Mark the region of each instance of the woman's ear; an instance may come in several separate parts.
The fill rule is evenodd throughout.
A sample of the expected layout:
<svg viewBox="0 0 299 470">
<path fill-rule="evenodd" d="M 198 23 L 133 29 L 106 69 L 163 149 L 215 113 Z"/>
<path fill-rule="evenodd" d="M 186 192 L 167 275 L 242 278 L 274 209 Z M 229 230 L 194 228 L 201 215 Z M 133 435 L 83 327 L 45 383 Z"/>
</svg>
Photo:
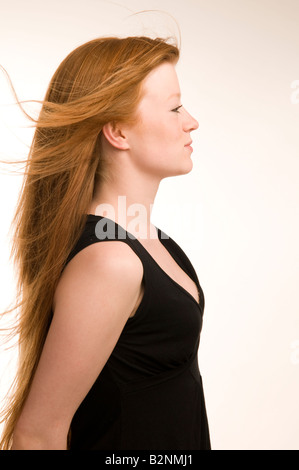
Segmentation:
<svg viewBox="0 0 299 470">
<path fill-rule="evenodd" d="M 125 150 L 129 149 L 128 141 L 126 136 L 123 132 L 123 130 L 120 125 L 117 124 L 113 122 L 109 122 L 104 125 L 102 129 L 102 132 L 105 137 L 110 144 L 114 147 L 121 150 Z"/>
</svg>

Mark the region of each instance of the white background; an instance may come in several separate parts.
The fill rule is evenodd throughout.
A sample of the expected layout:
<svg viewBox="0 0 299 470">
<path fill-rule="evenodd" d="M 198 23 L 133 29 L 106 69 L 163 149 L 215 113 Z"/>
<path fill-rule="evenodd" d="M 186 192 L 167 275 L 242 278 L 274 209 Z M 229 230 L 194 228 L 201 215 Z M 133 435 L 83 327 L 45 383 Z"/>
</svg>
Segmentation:
<svg viewBox="0 0 299 470">
<path fill-rule="evenodd" d="M 200 367 L 203 379 L 213 449 L 299 449 L 299 344 L 298 259 L 299 81 L 299 32 L 298 28 L 299 4 L 298 0 L 147 0 L 110 2 L 98 0 L 26 0 L 1 1 L 0 34 L 0 64 L 8 71 L 20 100 L 43 99 L 50 78 L 64 57 L 77 46 L 95 37 L 107 35 L 125 36 L 142 34 L 153 36 L 178 35 L 177 20 L 182 36 L 181 59 L 177 67 L 182 93 L 182 103 L 199 122 L 200 129 L 193 133 L 193 171 L 187 175 L 163 180 L 155 202 L 153 222 L 178 242 L 192 261 L 205 294 L 206 304 L 199 356 Z M 17 107 L 4 74 L 0 72 L 0 159 L 25 158 L 34 132 Z M 13 265 L 9 260 L 9 228 L 21 183 L 21 176 L 4 174 L 3 170 L 0 175 L 1 220 L 0 229 L 0 311 L 5 310 L 14 299 Z M 15 351 L 6 351 L 1 345 L 0 398 L 4 398 L 14 371 Z M 159 9 L 154 13 L 130 15 L 145 9 Z"/>
</svg>

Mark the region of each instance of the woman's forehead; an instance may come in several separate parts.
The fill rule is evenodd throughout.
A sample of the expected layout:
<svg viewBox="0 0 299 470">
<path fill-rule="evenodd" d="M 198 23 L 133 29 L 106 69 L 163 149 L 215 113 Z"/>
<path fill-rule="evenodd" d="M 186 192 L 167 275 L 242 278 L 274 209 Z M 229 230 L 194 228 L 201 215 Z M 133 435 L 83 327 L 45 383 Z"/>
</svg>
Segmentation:
<svg viewBox="0 0 299 470">
<path fill-rule="evenodd" d="M 180 97 L 181 95 L 179 83 L 175 68 L 172 64 L 166 63 L 161 65 L 156 68 L 144 79 L 143 86 L 143 96 L 150 99 L 155 97 L 167 101 L 175 97 Z"/>
</svg>

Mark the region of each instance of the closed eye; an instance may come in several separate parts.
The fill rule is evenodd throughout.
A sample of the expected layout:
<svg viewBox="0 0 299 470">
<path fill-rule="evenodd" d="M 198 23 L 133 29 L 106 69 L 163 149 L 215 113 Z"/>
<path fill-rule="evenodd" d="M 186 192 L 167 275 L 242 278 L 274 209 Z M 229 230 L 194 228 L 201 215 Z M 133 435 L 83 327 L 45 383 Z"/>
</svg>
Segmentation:
<svg viewBox="0 0 299 470">
<path fill-rule="evenodd" d="M 179 106 L 171 111 L 176 112 L 178 113 L 179 111 L 178 110 L 184 105 L 181 105 Z"/>
</svg>

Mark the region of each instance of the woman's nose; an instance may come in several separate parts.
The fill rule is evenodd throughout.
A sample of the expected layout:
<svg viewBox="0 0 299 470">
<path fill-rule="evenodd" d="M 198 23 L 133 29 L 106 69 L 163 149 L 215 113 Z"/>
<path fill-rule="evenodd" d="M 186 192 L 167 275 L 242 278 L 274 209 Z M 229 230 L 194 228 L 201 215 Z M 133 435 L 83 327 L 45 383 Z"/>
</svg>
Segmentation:
<svg viewBox="0 0 299 470">
<path fill-rule="evenodd" d="M 198 121 L 185 110 L 185 117 L 186 115 L 184 122 L 184 130 L 188 132 L 198 129 L 199 125 Z"/>
</svg>

